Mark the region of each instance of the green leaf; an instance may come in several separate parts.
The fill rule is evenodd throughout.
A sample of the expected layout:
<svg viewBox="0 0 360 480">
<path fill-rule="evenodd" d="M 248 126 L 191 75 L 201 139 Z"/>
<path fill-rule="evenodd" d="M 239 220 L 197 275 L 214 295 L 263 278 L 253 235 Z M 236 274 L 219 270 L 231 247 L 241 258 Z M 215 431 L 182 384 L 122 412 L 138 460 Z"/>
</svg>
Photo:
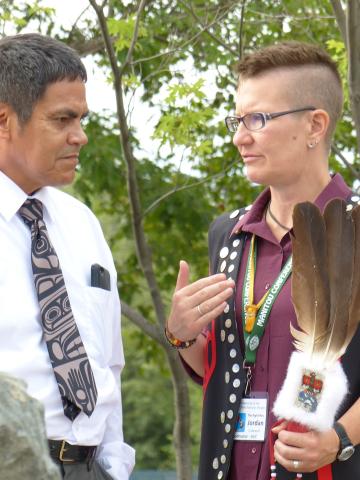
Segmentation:
<svg viewBox="0 0 360 480">
<path fill-rule="evenodd" d="M 116 37 L 116 39 L 114 43 L 117 53 L 120 53 L 121 51 L 130 47 L 133 37 L 135 29 L 136 20 L 136 16 L 133 15 L 125 19 L 119 19 L 111 18 L 107 20 L 108 29 L 110 34 Z M 146 30 L 144 26 L 140 25 L 138 33 L 138 37 L 146 37 Z M 136 48 L 140 48 L 138 44 Z"/>
</svg>

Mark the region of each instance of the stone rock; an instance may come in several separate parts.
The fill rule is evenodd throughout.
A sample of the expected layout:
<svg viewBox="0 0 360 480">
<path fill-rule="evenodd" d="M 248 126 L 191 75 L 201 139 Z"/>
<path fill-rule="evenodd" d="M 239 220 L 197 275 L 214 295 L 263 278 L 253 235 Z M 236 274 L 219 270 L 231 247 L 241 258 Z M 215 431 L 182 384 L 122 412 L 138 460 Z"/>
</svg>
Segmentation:
<svg viewBox="0 0 360 480">
<path fill-rule="evenodd" d="M 49 455 L 46 437 L 43 411 L 43 407 L 38 401 L 27 394 L 25 383 L 6 374 L 0 372 L 0 480 L 60 480 L 61 477 L 58 468 L 52 461 Z"/>
</svg>

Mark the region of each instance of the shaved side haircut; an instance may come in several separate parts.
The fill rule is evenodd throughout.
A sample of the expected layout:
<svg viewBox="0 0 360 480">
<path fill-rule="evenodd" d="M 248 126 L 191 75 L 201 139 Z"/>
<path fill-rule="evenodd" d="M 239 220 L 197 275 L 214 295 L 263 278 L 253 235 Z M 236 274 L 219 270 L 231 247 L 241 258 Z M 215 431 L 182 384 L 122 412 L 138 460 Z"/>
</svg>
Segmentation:
<svg viewBox="0 0 360 480">
<path fill-rule="evenodd" d="M 299 42 L 283 42 L 259 50 L 245 56 L 237 65 L 237 71 L 239 75 L 239 87 L 243 81 L 277 70 L 293 72 L 292 78 L 285 93 L 294 108 L 306 105 L 313 105 L 326 111 L 330 118 L 330 122 L 326 138 L 329 145 L 337 123 L 342 113 L 343 101 L 343 90 L 340 75 L 336 64 L 327 52 L 317 45 Z"/>
</svg>

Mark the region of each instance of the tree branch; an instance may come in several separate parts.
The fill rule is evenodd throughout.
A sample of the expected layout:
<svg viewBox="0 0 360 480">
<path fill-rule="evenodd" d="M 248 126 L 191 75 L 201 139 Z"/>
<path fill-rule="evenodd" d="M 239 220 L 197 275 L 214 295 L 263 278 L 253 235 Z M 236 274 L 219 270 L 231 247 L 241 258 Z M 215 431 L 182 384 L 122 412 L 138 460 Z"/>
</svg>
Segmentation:
<svg viewBox="0 0 360 480">
<path fill-rule="evenodd" d="M 138 38 L 140 21 L 141 15 L 144 9 L 146 2 L 146 0 L 140 0 L 139 6 L 136 14 L 136 18 L 134 31 L 132 39 L 126 58 L 119 71 L 120 76 L 122 76 L 125 69 L 129 64 L 131 60 L 136 43 Z"/>
<path fill-rule="evenodd" d="M 143 332 L 157 342 L 164 346 L 168 345 L 167 344 L 163 332 L 158 325 L 155 325 L 151 323 L 143 316 L 136 310 L 131 307 L 125 302 L 121 299 L 121 310 L 123 315 L 127 317 L 130 321 L 140 328 Z"/>
<path fill-rule="evenodd" d="M 147 282 L 159 325 L 164 326 L 166 321 L 165 310 L 160 291 L 153 268 L 151 251 L 146 238 L 142 223 L 141 204 L 139 194 L 139 190 L 136 172 L 136 161 L 131 143 L 129 128 L 127 122 L 123 95 L 121 70 L 118 64 L 107 26 L 106 20 L 102 9 L 98 7 L 95 0 L 89 0 L 95 11 L 98 17 L 100 27 L 110 61 L 111 67 L 113 73 L 117 110 L 117 114 L 120 132 L 120 142 L 127 169 L 127 180 L 128 194 L 131 212 L 132 227 L 135 243 L 137 258 L 144 275 Z M 141 0 L 139 9 L 143 6 L 145 0 Z M 138 10 L 138 16 L 142 13 Z M 138 36 L 134 33 L 134 39 Z"/>
<path fill-rule="evenodd" d="M 244 16 L 246 0 L 244 0 L 242 1 L 241 10 L 241 15 L 239 33 L 239 60 L 241 60 L 243 53 L 243 34 Z"/>
<path fill-rule="evenodd" d="M 331 144 L 331 149 L 335 155 L 339 157 L 339 158 L 350 171 L 351 171 L 355 178 L 360 179 L 360 172 L 356 170 L 353 166 L 345 157 L 335 144 Z"/>
<path fill-rule="evenodd" d="M 212 27 L 216 22 L 221 20 L 228 14 L 231 9 L 235 4 L 233 4 L 230 8 L 223 13 L 217 20 L 212 22 L 207 25 L 203 26 L 200 30 L 189 39 L 184 41 L 180 46 L 164 52 L 148 57 L 143 58 L 136 60 L 131 63 L 133 65 L 152 60 L 160 57 L 169 55 L 178 51 L 183 51 L 185 47 L 189 44 L 193 44 L 197 38 L 199 38 L 203 33 L 208 31 L 208 29 Z M 236 51 L 227 46 L 227 50 L 234 55 L 236 55 Z"/>
<path fill-rule="evenodd" d="M 341 35 L 346 46 L 347 46 L 347 42 L 346 23 L 346 17 L 345 13 L 341 4 L 341 0 L 330 0 L 331 3 L 335 14 L 336 19 Z"/>
<path fill-rule="evenodd" d="M 198 38 L 203 32 L 202 30 L 201 32 L 199 32 L 195 35 L 189 40 L 186 41 L 180 46 L 148 57 L 141 58 L 132 62 L 131 65 L 136 65 L 140 63 L 146 62 L 151 60 L 170 55 L 179 51 L 183 51 L 183 48 L 188 44 L 192 42 Z"/>
<path fill-rule="evenodd" d="M 305 15 L 291 15 L 287 13 L 280 13 L 278 14 L 268 13 L 261 11 L 256 10 L 252 8 L 248 7 L 247 10 L 248 12 L 263 18 L 267 18 L 270 20 L 278 19 L 281 20 L 288 18 L 292 21 L 304 21 L 309 22 L 309 20 L 319 20 L 334 19 L 334 15 L 319 15 L 317 11 L 314 11 L 312 15 L 309 14 Z M 259 21 L 252 20 L 251 23 L 259 23 Z"/>
<path fill-rule="evenodd" d="M 69 33 L 69 39 L 74 32 L 75 31 L 80 29 L 77 28 L 77 24 L 80 19 L 87 10 L 89 9 L 90 5 L 87 5 L 80 13 L 72 25 L 71 29 Z"/>
<path fill-rule="evenodd" d="M 209 182 L 215 179 L 223 177 L 226 173 L 229 170 L 235 165 L 239 163 L 237 159 L 229 165 L 226 169 L 219 173 L 209 176 L 204 179 L 192 183 L 187 185 L 177 186 L 177 185 L 172 189 L 167 192 L 157 199 L 144 211 L 143 216 L 144 218 L 148 214 L 154 209 L 164 200 L 170 196 L 178 192 L 189 189 L 194 188 L 198 186 Z"/>
<path fill-rule="evenodd" d="M 182 4 L 185 9 L 190 12 L 193 17 L 198 23 L 202 29 L 202 32 L 205 32 L 214 40 L 226 50 L 232 54 L 235 54 L 234 50 L 230 47 L 224 42 L 210 31 L 209 29 L 224 17 L 233 7 L 237 5 L 237 3 L 230 6 L 230 8 L 225 11 L 225 13 L 218 18 L 216 18 L 216 14 L 214 20 L 207 25 L 202 22 L 200 17 L 195 12 L 191 3 L 189 5 L 183 1 L 178 2 Z"/>
<path fill-rule="evenodd" d="M 106 19 L 103 12 L 103 7 L 97 4 L 96 0 L 89 0 L 89 2 L 95 11 L 99 21 L 100 29 L 102 33 L 104 44 L 105 42 L 105 47 L 109 57 L 111 68 L 113 72 L 114 76 L 114 83 L 116 92 L 120 86 L 120 79 L 116 56 L 114 50 L 112 41 L 107 28 Z"/>
<path fill-rule="evenodd" d="M 89 55 L 93 55 L 100 52 L 104 50 L 104 42 L 102 38 L 94 38 L 89 40 L 82 39 L 84 40 L 70 40 L 69 46 L 76 50 L 78 54 L 82 57 Z M 114 37 L 111 40 L 113 43 L 115 39 Z"/>
</svg>

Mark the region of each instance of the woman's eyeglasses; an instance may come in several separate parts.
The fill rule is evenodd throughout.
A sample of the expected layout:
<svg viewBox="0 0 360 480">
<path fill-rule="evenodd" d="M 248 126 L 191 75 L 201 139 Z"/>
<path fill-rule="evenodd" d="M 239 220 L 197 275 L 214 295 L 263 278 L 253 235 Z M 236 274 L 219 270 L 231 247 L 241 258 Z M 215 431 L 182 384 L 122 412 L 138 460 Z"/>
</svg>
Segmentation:
<svg viewBox="0 0 360 480">
<path fill-rule="evenodd" d="M 247 129 L 251 131 L 256 131 L 261 129 L 265 127 L 267 121 L 281 116 L 293 113 L 305 111 L 311 111 L 316 110 L 316 107 L 310 106 L 297 109 L 273 113 L 254 112 L 246 114 L 243 116 L 227 116 L 225 119 L 225 123 L 227 128 L 230 133 L 236 133 L 241 123 L 242 122 Z"/>
</svg>

